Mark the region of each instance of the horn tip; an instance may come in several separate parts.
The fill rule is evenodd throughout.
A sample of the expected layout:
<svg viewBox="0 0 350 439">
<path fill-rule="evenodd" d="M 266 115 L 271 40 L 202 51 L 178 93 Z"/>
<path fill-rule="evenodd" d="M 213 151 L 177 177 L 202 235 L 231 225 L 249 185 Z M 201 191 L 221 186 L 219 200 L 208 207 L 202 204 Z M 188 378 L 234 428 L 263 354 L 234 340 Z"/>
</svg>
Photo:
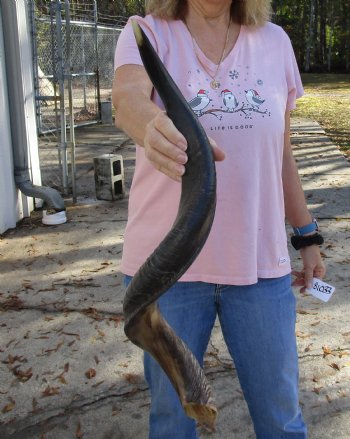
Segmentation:
<svg viewBox="0 0 350 439">
<path fill-rule="evenodd" d="M 136 20 L 131 20 L 131 22 L 132 26 L 136 41 L 139 46 L 143 43 L 143 39 L 142 30 L 140 26 Z"/>
</svg>

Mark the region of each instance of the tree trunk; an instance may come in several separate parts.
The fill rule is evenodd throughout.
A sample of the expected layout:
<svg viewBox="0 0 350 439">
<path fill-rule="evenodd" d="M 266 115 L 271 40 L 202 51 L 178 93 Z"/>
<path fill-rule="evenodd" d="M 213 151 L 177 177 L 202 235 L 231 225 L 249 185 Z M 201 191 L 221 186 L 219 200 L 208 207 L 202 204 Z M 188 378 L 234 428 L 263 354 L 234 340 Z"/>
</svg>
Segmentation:
<svg viewBox="0 0 350 439">
<path fill-rule="evenodd" d="M 327 67 L 329 73 L 331 70 L 332 52 L 333 42 L 334 22 L 334 4 L 331 0 L 330 8 L 330 12 L 329 23 L 330 28 L 329 43 L 328 48 Z"/>
<path fill-rule="evenodd" d="M 315 11 L 315 0 L 310 0 L 310 7 L 309 28 L 309 33 L 308 38 L 306 44 L 305 66 L 305 72 L 309 72 L 310 68 L 311 58 L 311 53 L 313 46 L 314 31 Z"/>
</svg>

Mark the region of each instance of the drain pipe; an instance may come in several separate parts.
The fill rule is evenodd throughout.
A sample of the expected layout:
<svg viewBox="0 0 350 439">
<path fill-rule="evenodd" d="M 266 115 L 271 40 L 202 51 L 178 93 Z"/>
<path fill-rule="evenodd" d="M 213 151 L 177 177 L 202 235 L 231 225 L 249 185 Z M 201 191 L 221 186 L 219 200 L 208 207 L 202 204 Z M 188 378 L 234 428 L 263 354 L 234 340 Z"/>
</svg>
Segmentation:
<svg viewBox="0 0 350 439">
<path fill-rule="evenodd" d="M 9 107 L 10 113 L 14 168 L 15 183 L 24 195 L 44 200 L 48 208 L 55 213 L 49 214 L 44 209 L 43 218 L 43 224 L 61 224 L 66 222 L 64 200 L 58 191 L 52 188 L 34 185 L 31 180 L 28 146 L 36 138 L 34 98 L 31 50 L 28 28 L 28 22 L 27 5 L 25 0 L 10 1 L 6 0 L 0 0 L 3 17 L 4 40 L 6 63 L 6 69 L 8 81 Z"/>
</svg>

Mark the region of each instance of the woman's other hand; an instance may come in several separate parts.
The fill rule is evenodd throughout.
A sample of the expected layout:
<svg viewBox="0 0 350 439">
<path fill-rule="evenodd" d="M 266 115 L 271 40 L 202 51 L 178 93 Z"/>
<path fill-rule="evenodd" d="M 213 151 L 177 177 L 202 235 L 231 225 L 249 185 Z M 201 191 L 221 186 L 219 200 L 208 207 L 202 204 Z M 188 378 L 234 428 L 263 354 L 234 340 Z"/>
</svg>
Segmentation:
<svg viewBox="0 0 350 439">
<path fill-rule="evenodd" d="M 311 246 L 305 247 L 300 250 L 300 253 L 303 261 L 304 269 L 304 284 L 306 288 L 311 289 L 313 281 L 312 283 L 313 277 L 321 279 L 325 276 L 326 270 L 325 265 L 322 259 L 320 249 L 317 245 L 313 245 Z"/>
</svg>

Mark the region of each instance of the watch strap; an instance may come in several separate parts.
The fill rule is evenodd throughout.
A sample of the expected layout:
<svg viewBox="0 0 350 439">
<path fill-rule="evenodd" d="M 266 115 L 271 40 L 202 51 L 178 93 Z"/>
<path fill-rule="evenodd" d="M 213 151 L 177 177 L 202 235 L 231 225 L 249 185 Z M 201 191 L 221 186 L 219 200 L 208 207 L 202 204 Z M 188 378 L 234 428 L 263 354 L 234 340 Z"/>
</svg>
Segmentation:
<svg viewBox="0 0 350 439">
<path fill-rule="evenodd" d="M 313 219 L 312 222 L 302 227 L 293 227 L 293 229 L 294 235 L 298 236 L 302 236 L 308 234 L 308 233 L 317 232 L 318 230 L 318 225 L 316 219 Z"/>
</svg>

